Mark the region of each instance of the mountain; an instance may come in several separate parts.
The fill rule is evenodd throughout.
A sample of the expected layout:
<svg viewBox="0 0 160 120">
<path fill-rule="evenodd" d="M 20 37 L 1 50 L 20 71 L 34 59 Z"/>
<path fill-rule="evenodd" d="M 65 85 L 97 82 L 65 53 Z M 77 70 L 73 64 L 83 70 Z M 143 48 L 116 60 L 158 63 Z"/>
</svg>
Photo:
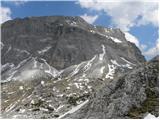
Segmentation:
<svg viewBox="0 0 160 120">
<path fill-rule="evenodd" d="M 138 48 L 133 44 L 129 42 L 125 39 L 125 35 L 118 29 L 113 29 L 105 28 L 97 26 L 93 26 L 85 22 L 81 17 L 76 17 L 50 16 L 52 17 L 33 17 L 21 19 L 16 19 L 2 24 L 2 62 L 2 72 L 14 67 L 14 70 L 10 70 L 9 73 L 7 71 L 7 75 L 11 76 L 15 76 L 14 71 L 18 69 L 26 63 L 31 64 L 31 68 L 26 68 L 28 69 L 37 68 L 37 66 L 42 66 L 49 70 L 54 77 L 56 72 L 57 74 L 57 70 L 61 70 L 60 71 L 73 65 L 77 65 L 84 61 L 88 61 L 92 59 L 96 54 L 97 56 L 95 59 L 99 57 L 100 62 L 104 54 L 106 62 L 114 61 L 121 65 L 125 66 L 125 65 L 131 65 L 128 62 L 131 62 L 132 65 L 131 66 L 135 64 L 139 64 L 145 60 Z M 7 80 L 9 81 L 8 76 L 4 75 L 4 79 L 2 75 L 2 80 Z M 51 72 L 50 69 L 57 69 Z"/>
<path fill-rule="evenodd" d="M 2 24 L 2 30 L 1 51 L 2 55 L 1 64 L 1 73 L 2 79 L 1 81 L 2 89 L 1 93 L 2 97 L 2 117 L 7 118 L 62 118 L 68 114 L 76 111 L 89 101 L 97 101 L 97 97 L 92 97 L 92 93 L 96 95 L 98 91 L 102 91 L 101 95 L 105 94 L 103 90 L 104 85 L 108 85 L 111 83 L 113 87 L 117 84 L 121 83 L 123 77 L 130 74 L 130 72 L 144 66 L 145 59 L 138 48 L 132 43 L 127 40 L 124 33 L 119 29 L 106 28 L 99 26 L 94 26 L 89 24 L 80 17 L 56 16 L 46 16 L 42 17 L 30 17 L 22 19 L 16 19 L 8 21 Z M 122 95 L 126 90 L 120 90 Z M 78 117 L 73 115 L 73 119 Z M 107 91 L 108 95 L 109 91 Z"/>
</svg>

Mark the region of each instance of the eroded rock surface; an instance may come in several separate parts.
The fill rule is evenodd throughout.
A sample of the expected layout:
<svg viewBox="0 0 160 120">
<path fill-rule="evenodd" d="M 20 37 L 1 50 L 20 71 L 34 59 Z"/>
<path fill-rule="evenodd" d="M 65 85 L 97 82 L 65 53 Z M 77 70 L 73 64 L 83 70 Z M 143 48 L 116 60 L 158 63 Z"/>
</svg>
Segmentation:
<svg viewBox="0 0 160 120">
<path fill-rule="evenodd" d="M 141 112 L 138 107 L 142 107 L 142 103 L 147 100 L 146 104 L 148 104 L 148 95 L 153 90 L 157 94 L 155 84 L 157 81 L 157 72 L 153 72 L 152 69 L 151 63 L 157 64 L 157 60 L 154 60 L 146 65 L 144 65 L 145 60 L 139 49 L 132 43 L 127 40 L 124 33 L 119 29 L 114 29 L 95 26 L 89 24 L 79 17 L 51 16 L 47 16 L 45 17 L 33 17 L 8 21 L 2 24 L 2 47 L 1 51 L 2 55 L 1 80 L 1 93 L 2 99 L 1 109 L 2 113 L 1 117 L 6 118 L 95 118 L 131 118 L 135 117 L 132 108 L 135 107 Z M 149 80 L 155 75 L 155 81 Z M 158 115 L 156 111 L 152 112 Z M 152 82 L 152 86 L 148 84 Z M 120 112 L 116 110 L 120 108 Z M 139 114 L 135 116 L 139 118 Z M 152 96 L 156 98 L 157 100 L 157 96 Z M 148 92 L 145 91 L 149 88 Z M 156 102 L 152 104 L 157 104 Z"/>
<path fill-rule="evenodd" d="M 159 116 L 159 85 L 159 61 L 158 56 L 157 56 L 149 62 L 133 70 L 129 73 L 117 79 L 115 79 L 109 82 L 103 87 L 95 93 L 90 97 L 90 101 L 78 111 L 74 113 L 64 117 L 65 118 L 116 118 L 114 119 L 121 118 L 144 118 L 145 113 L 149 112 L 150 113 L 151 113 L 157 117 Z"/>
</svg>

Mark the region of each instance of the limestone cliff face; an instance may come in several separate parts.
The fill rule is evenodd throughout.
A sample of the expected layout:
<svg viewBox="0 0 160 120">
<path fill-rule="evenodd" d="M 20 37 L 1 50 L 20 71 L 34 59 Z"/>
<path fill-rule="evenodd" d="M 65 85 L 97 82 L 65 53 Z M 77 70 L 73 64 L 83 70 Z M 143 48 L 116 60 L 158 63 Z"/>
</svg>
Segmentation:
<svg viewBox="0 0 160 120">
<path fill-rule="evenodd" d="M 75 111 L 84 104 L 88 106 L 78 114 L 77 112 L 69 117 L 78 118 L 91 118 L 95 117 L 100 118 L 114 118 L 112 117 L 120 118 L 134 107 L 141 106 L 140 103 L 146 100 L 147 94 L 145 93 L 146 87 L 145 87 L 147 80 L 141 80 L 139 73 L 144 71 L 143 67 L 139 68 L 138 66 L 142 66 L 145 61 L 144 57 L 136 46 L 126 40 L 125 35 L 120 29 L 114 29 L 95 26 L 89 24 L 79 17 L 55 16 L 45 16 L 43 17 L 32 17 L 8 21 L 2 24 L 2 38 L 1 49 L 2 57 L 1 76 L 2 92 L 1 90 L 2 98 L 2 116 L 5 118 L 56 118 L 60 116 L 60 118 L 67 117 L 70 110 Z M 121 111 L 117 112 L 116 108 L 121 109 Z M 126 104 L 125 108 L 122 104 Z M 123 102 L 119 99 L 124 99 Z"/>
<path fill-rule="evenodd" d="M 115 59 L 119 61 L 119 57 L 124 57 L 130 61 L 134 63 L 145 62 L 144 58 L 139 50 L 135 45 L 130 43 L 125 39 L 125 35 L 118 29 L 112 29 L 95 26 L 93 26 L 85 22 L 82 18 L 78 17 L 49 16 L 47 17 L 35 17 L 20 19 L 16 19 L 2 24 L 2 40 L 3 45 L 2 54 L 2 65 L 8 63 L 12 63 L 17 66 L 21 61 L 29 57 L 29 56 L 41 58 L 45 59 L 49 64 L 57 69 L 63 69 L 72 65 L 78 64 L 84 61 L 89 60 L 94 57 L 95 54 L 101 54 L 102 50 L 101 46 L 104 45 L 106 49 L 108 59 Z"/>
</svg>

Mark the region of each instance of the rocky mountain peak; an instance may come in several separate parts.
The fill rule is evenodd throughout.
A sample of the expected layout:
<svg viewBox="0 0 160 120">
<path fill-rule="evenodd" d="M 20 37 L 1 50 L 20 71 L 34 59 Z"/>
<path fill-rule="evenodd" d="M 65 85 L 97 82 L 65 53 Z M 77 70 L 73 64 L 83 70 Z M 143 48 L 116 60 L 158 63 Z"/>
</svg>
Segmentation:
<svg viewBox="0 0 160 120">
<path fill-rule="evenodd" d="M 73 112 L 88 102 L 91 95 L 96 91 L 102 88 L 103 86 L 111 81 L 117 80 L 125 74 L 133 70 L 146 61 L 140 50 L 135 45 L 126 40 L 125 35 L 120 29 L 105 28 L 101 26 L 94 26 L 89 24 L 80 17 L 58 16 L 43 16 L 41 17 L 30 17 L 22 19 L 17 19 L 6 22 L 2 25 L 2 44 L 3 46 L 1 50 L 2 56 L 2 63 L 1 74 L 2 78 L 1 82 L 2 86 L 2 111 L 3 117 L 12 118 L 12 117 L 19 118 L 56 118 L 60 116 L 63 117 L 71 110 Z"/>
</svg>

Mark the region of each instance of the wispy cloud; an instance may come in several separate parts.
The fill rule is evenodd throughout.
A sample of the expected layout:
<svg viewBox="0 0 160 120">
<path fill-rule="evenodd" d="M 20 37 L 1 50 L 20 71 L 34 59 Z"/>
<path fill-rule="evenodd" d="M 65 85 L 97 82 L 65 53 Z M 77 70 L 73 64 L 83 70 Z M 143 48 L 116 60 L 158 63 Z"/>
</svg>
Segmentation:
<svg viewBox="0 0 160 120">
<path fill-rule="evenodd" d="M 0 16 L 1 16 L 0 20 L 0 24 L 4 22 L 12 19 L 11 16 L 12 12 L 10 8 L 9 7 L 5 7 L 1 5 L 0 10 Z M 15 0 L 11 0 L 9 1 L 7 0 L 2 1 L 8 4 L 12 4 L 18 6 L 23 5 L 29 1 L 27 0 L 17 0 L 19 1 Z"/>
<path fill-rule="evenodd" d="M 14 5 L 19 6 L 23 5 L 31 0 L 3 0 L 4 3 L 5 1 L 5 3 Z"/>
<path fill-rule="evenodd" d="M 139 38 L 137 38 L 128 32 L 123 32 L 125 33 L 125 37 L 127 41 L 129 41 L 133 43 L 143 52 L 147 49 L 148 46 L 144 44 L 141 44 L 138 39 Z"/>
<path fill-rule="evenodd" d="M 128 32 L 125 32 L 125 34 L 126 40 L 127 40 L 133 43 L 141 50 L 143 55 L 144 55 L 148 58 L 151 58 L 159 54 L 159 41 L 158 39 L 153 47 L 150 47 L 144 44 L 141 44 L 138 39 L 139 38 L 137 38 Z"/>
<path fill-rule="evenodd" d="M 27 2 L 29 1 L 26 0 L 21 0 L 17 1 L 12 1 L 12 3 L 18 6 L 23 5 Z"/>
<path fill-rule="evenodd" d="M 125 37 L 127 41 L 129 41 L 133 43 L 138 47 L 140 47 L 140 45 L 139 41 L 136 37 L 132 35 L 128 32 L 123 32 L 125 33 Z"/>
<path fill-rule="evenodd" d="M 86 21 L 91 24 L 93 24 L 96 20 L 98 17 L 98 15 L 93 16 L 91 15 L 84 14 L 84 15 L 79 16 L 81 17 Z"/>
<path fill-rule="evenodd" d="M 1 18 L 0 23 L 2 23 L 6 21 L 11 19 L 11 12 L 10 8 L 6 7 L 2 7 L 1 5 L 0 10 L 0 14 Z"/>
<path fill-rule="evenodd" d="M 159 41 L 158 39 L 154 47 L 149 48 L 146 52 L 145 50 L 143 54 L 148 57 L 151 58 L 159 54 Z"/>
</svg>

